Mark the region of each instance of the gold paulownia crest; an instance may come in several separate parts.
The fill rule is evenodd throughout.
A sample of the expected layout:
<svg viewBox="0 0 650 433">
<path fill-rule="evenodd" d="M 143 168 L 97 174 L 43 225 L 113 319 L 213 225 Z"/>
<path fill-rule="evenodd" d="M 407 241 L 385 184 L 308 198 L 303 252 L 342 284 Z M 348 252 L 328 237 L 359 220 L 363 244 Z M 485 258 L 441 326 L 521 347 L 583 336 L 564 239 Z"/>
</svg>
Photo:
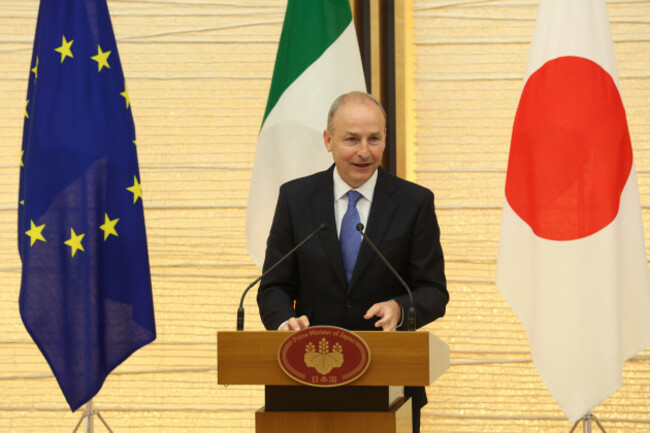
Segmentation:
<svg viewBox="0 0 650 433">
<path fill-rule="evenodd" d="M 328 374 L 333 368 L 340 367 L 343 363 L 344 359 L 342 346 L 338 342 L 333 345 L 331 352 L 329 348 L 329 342 L 323 337 L 319 344 L 319 348 L 317 353 L 313 343 L 308 343 L 305 347 L 304 361 L 307 366 L 315 368 L 320 374 Z"/>
</svg>

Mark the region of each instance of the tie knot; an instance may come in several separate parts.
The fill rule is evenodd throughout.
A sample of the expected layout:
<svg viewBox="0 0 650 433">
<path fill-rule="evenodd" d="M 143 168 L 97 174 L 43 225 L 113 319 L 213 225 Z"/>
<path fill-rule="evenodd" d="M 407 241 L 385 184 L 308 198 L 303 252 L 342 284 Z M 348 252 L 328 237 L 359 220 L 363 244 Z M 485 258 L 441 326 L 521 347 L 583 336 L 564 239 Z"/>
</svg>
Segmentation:
<svg viewBox="0 0 650 433">
<path fill-rule="evenodd" d="M 349 199 L 348 208 L 352 207 L 356 207 L 357 202 L 359 201 L 362 196 L 359 192 L 353 190 L 349 190 L 347 194 Z"/>
</svg>

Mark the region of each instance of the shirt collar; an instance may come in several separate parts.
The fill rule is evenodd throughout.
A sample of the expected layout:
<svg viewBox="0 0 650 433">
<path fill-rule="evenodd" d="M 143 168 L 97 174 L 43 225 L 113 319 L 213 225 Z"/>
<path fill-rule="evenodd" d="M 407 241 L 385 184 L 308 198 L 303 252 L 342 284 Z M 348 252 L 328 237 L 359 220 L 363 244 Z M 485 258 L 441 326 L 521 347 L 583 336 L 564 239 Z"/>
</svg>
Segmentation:
<svg viewBox="0 0 650 433">
<path fill-rule="evenodd" d="M 334 192 L 334 198 L 337 200 L 344 196 L 352 189 L 358 191 L 363 197 L 372 202 L 373 197 L 378 175 L 378 169 L 373 174 L 363 185 L 358 188 L 351 188 L 340 176 L 335 166 L 333 172 Z"/>
</svg>

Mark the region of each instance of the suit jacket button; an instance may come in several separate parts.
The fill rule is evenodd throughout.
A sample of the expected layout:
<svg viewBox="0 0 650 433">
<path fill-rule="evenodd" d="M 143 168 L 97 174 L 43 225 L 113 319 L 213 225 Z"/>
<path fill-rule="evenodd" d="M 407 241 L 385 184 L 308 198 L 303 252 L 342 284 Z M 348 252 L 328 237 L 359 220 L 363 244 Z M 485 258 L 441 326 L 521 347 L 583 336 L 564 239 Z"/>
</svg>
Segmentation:
<svg viewBox="0 0 650 433">
<path fill-rule="evenodd" d="M 347 302 L 346 300 L 346 307 L 347 309 L 351 309 L 352 307 L 352 302 L 348 300 Z"/>
</svg>

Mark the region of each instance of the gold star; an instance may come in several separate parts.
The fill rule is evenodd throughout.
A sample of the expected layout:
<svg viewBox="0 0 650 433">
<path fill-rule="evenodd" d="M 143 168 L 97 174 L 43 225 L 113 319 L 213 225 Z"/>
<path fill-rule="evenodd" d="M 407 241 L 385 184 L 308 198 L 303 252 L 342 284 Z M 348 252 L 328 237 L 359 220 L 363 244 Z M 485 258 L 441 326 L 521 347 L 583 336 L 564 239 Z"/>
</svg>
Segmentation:
<svg viewBox="0 0 650 433">
<path fill-rule="evenodd" d="M 24 155 L 24 150 L 21 151 L 21 155 L 20 166 L 23 167 L 24 167 L 23 157 Z"/>
<path fill-rule="evenodd" d="M 127 110 L 129 108 L 130 102 L 128 93 L 126 85 L 126 83 L 125 81 L 124 87 L 125 87 L 124 91 L 119 94 L 124 97 L 126 101 L 126 106 Z"/>
<path fill-rule="evenodd" d="M 66 36 L 62 36 L 62 45 L 59 47 L 54 49 L 54 51 L 61 53 L 61 62 L 62 64 L 66 57 L 70 57 L 73 58 L 73 55 L 71 51 L 71 46 L 74 41 L 75 40 L 72 40 L 68 42 L 65 37 Z"/>
<path fill-rule="evenodd" d="M 36 60 L 36 62 L 35 66 L 30 70 L 35 74 L 35 78 L 38 78 L 38 69 L 39 59 L 37 55 Z"/>
<path fill-rule="evenodd" d="M 30 101 L 28 100 L 27 99 L 25 106 L 25 117 L 28 118 L 29 118 L 28 112 L 27 111 L 27 107 Z"/>
<path fill-rule="evenodd" d="M 71 251 L 71 256 L 73 258 L 77 250 L 85 251 L 81 242 L 85 234 L 76 235 L 76 234 L 73 228 L 71 228 L 71 238 L 64 242 L 64 244 L 70 246 L 72 250 Z"/>
<path fill-rule="evenodd" d="M 45 238 L 43 237 L 42 232 L 45 226 L 45 224 L 38 226 L 34 224 L 33 220 L 29 220 L 31 225 L 30 230 L 26 231 L 25 234 L 30 237 L 31 241 L 30 246 L 33 246 L 37 240 L 44 242 L 46 242 Z"/>
<path fill-rule="evenodd" d="M 115 220 L 110 220 L 110 219 L 106 213 L 105 214 L 105 220 L 104 224 L 99 227 L 100 229 L 104 231 L 104 240 L 106 241 L 110 234 L 117 236 L 118 236 L 118 234 L 115 229 L 115 226 L 119 220 L 119 218 L 113 219 Z"/>
<path fill-rule="evenodd" d="M 133 144 L 137 146 L 137 144 L 136 140 L 133 140 Z"/>
<path fill-rule="evenodd" d="M 98 45 L 98 54 L 90 58 L 98 63 L 98 72 L 101 71 L 104 66 L 110 69 L 110 66 L 107 61 L 108 56 L 112 53 L 109 51 L 103 52 L 100 46 Z"/>
<path fill-rule="evenodd" d="M 133 203 L 135 204 L 138 198 L 142 198 L 141 186 L 138 181 L 136 176 L 134 176 L 134 183 L 131 187 L 125 188 L 129 191 L 133 193 Z"/>
<path fill-rule="evenodd" d="M 20 200 L 19 203 L 20 205 L 24 205 L 24 200 Z"/>
</svg>

